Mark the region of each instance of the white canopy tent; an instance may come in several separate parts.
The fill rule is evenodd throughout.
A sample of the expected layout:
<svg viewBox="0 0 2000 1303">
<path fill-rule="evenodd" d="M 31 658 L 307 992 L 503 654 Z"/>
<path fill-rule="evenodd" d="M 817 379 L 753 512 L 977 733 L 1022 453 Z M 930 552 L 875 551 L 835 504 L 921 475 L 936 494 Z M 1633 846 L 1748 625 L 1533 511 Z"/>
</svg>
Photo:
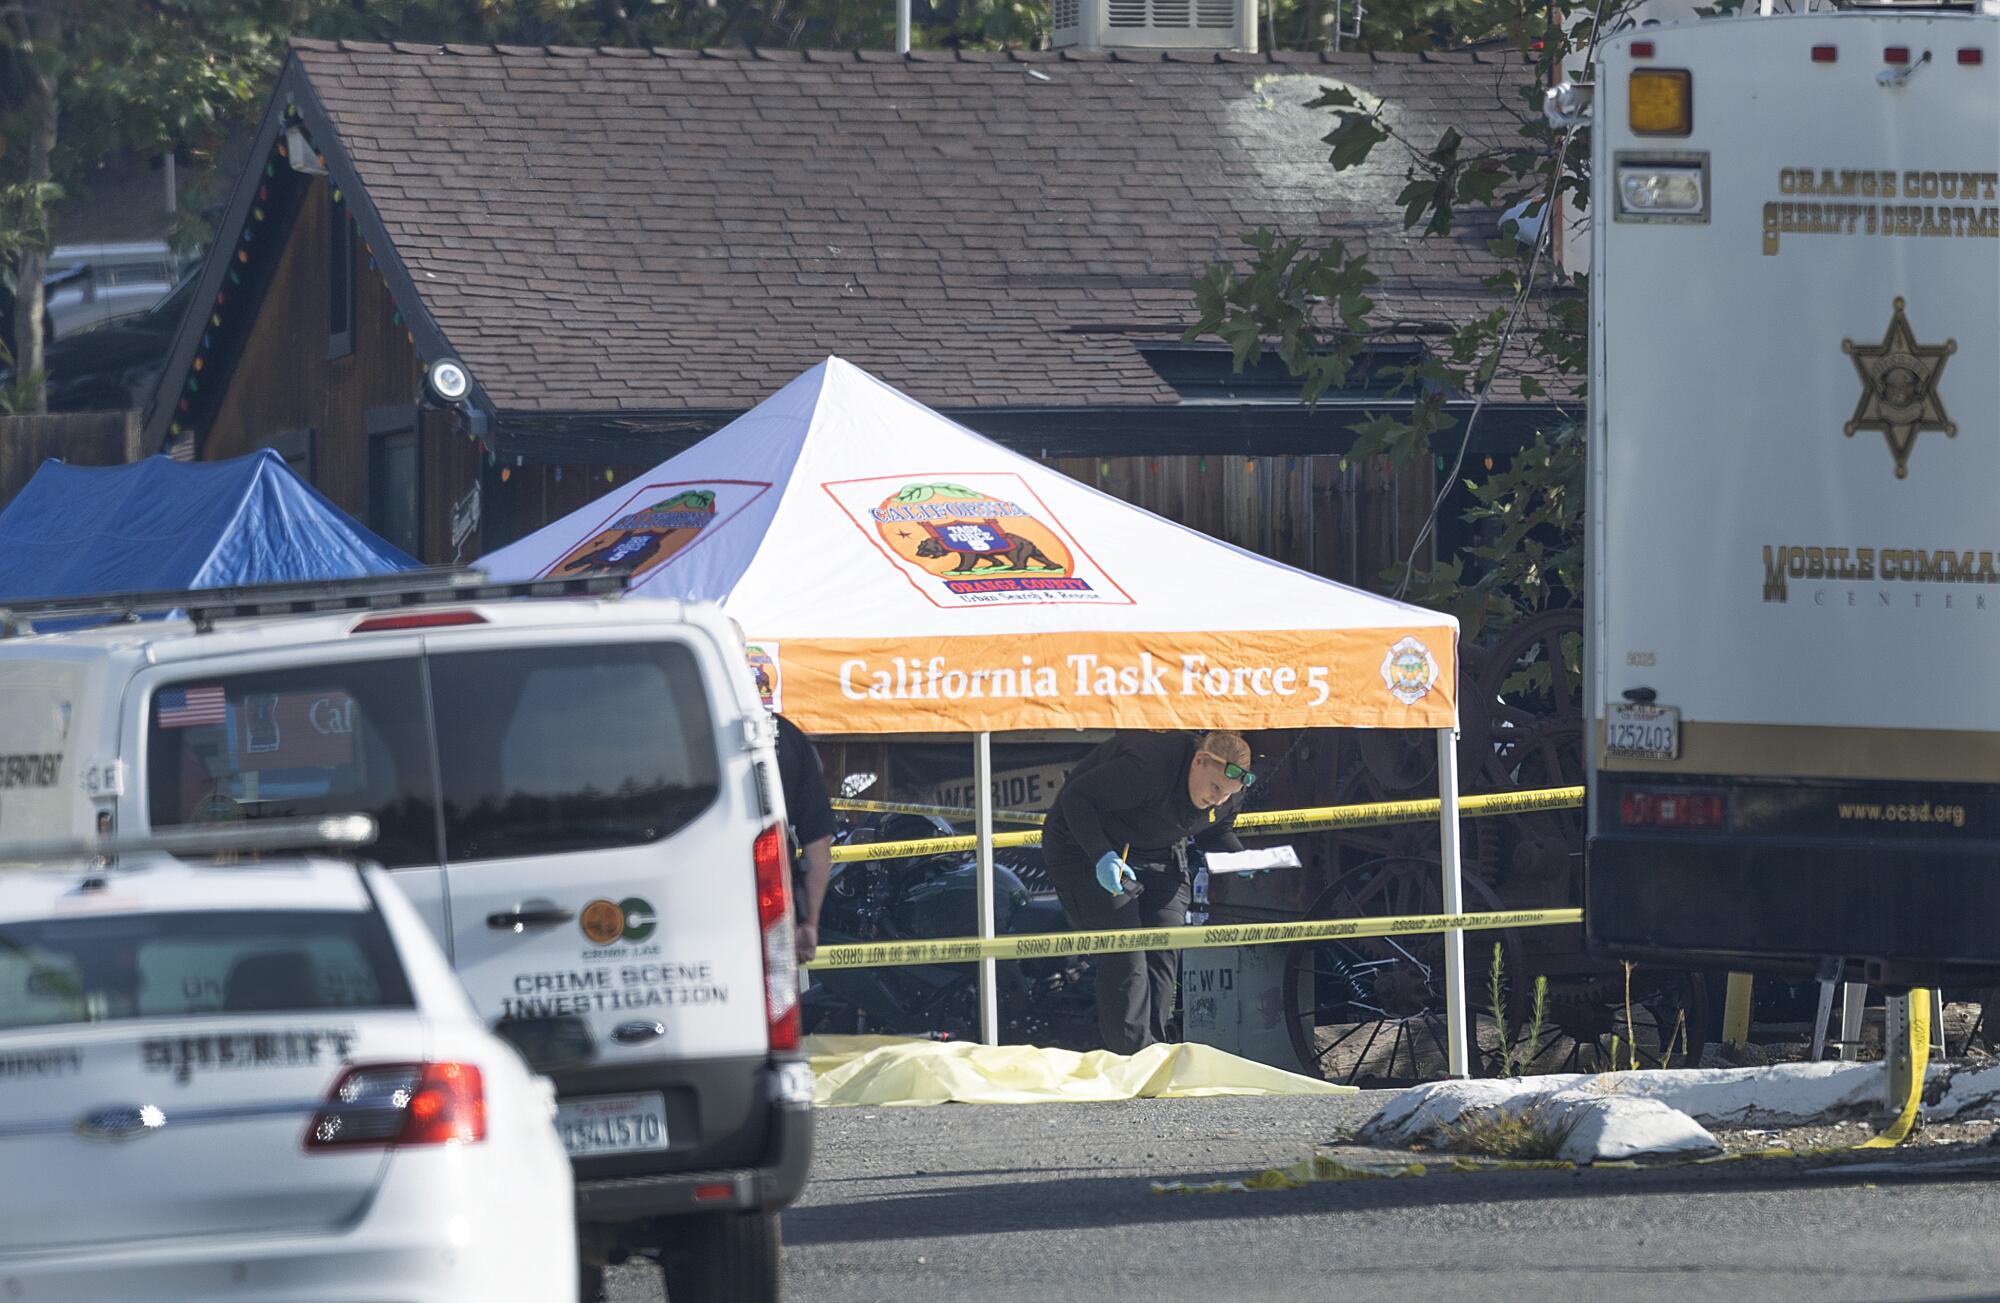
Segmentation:
<svg viewBox="0 0 2000 1303">
<path fill-rule="evenodd" d="M 1102 493 L 984 439 L 838 358 L 828 358 L 707 440 L 480 562 L 498 580 L 630 570 L 630 595 L 720 602 L 748 633 L 749 654 L 767 701 L 807 731 L 826 735 L 957 731 L 975 735 L 982 889 L 980 935 L 992 935 L 990 734 L 1004 730 L 1358 727 L 1431 728 L 1438 735 L 1446 912 L 1461 913 L 1456 778 L 1457 624 L 1452 617 L 1352 589 L 1236 548 Z M 1462 933 L 1446 937 L 1451 1070 L 1466 1070 Z M 989 1042 L 994 1029 L 990 959 L 982 964 L 982 1007 Z"/>
</svg>

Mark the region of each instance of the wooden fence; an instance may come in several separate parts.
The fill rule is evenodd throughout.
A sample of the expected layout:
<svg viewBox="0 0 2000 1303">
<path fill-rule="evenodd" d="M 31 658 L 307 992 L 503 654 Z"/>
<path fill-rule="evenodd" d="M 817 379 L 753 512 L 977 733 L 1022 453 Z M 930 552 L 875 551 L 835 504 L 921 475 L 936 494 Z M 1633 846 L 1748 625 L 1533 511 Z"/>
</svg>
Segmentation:
<svg viewBox="0 0 2000 1303">
<path fill-rule="evenodd" d="M 45 460 L 56 458 L 76 465 L 116 465 L 138 460 L 141 455 L 141 414 L 137 410 L 0 416 L 0 507 L 11 501 Z"/>
<path fill-rule="evenodd" d="M 1386 457 L 1353 459 L 1332 455 L 1169 455 L 1101 458 L 1052 458 L 1049 463 L 1069 476 L 1164 517 L 1266 557 L 1351 585 L 1379 591 L 1388 586 L 1382 572 L 1402 565 L 1428 512 L 1435 485 L 1430 474 L 1395 470 Z M 1430 547 L 1418 559 L 1420 569 L 1429 565 Z"/>
</svg>

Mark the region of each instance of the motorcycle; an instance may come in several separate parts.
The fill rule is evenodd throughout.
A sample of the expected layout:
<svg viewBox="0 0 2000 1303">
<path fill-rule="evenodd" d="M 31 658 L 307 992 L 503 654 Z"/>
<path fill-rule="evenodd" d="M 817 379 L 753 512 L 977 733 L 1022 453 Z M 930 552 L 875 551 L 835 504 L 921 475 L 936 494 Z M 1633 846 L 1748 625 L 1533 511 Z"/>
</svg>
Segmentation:
<svg viewBox="0 0 2000 1303">
<path fill-rule="evenodd" d="M 973 852 L 962 851 L 891 859 L 835 863 L 820 916 L 820 944 L 871 943 L 969 935 L 975 930 L 978 862 Z M 980 1033 L 976 966 L 969 964 L 935 964 L 861 969 L 816 970 L 801 1003 L 807 1032 L 902 1034 L 977 1041 Z M 1099 1046 L 1090 961 L 1074 956 L 1001 962 L 996 965 L 1001 1041 L 1087 1050 Z M 1035 851 L 1019 847 L 994 865 L 995 932 L 1007 936 L 1065 932 L 1071 930 Z M 922 840 L 958 835 L 947 820 L 929 815 L 891 814 L 871 816 L 835 833 L 836 846 Z"/>
</svg>

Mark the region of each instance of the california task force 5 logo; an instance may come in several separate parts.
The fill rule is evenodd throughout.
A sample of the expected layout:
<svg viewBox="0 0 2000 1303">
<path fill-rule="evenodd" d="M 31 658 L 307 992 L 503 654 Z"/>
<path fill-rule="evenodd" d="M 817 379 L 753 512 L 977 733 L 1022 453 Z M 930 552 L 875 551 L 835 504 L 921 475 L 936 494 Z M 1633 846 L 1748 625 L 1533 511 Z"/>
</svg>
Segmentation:
<svg viewBox="0 0 2000 1303">
<path fill-rule="evenodd" d="M 1431 691 L 1439 675 L 1439 667 L 1434 657 L 1423 643 L 1413 636 L 1406 636 L 1390 646 L 1381 666 L 1381 675 L 1390 694 L 1404 705 L 1414 705 Z"/>
<path fill-rule="evenodd" d="M 933 602 L 945 606 L 1094 601 L 1129 602 L 1129 598 L 1093 565 L 1018 474 L 994 474 L 898 478 L 830 483 L 825 486 L 850 516 Z"/>
</svg>

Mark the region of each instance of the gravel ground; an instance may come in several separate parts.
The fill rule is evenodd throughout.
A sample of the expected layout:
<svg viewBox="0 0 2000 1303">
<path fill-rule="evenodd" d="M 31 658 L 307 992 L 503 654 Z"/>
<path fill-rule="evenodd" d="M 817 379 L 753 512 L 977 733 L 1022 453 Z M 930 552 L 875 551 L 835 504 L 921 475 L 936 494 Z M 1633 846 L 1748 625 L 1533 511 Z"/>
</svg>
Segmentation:
<svg viewBox="0 0 2000 1303">
<path fill-rule="evenodd" d="M 1337 1098 L 1157 1100 L 1114 1104 L 841 1109 L 823 1110 L 813 1183 L 784 1220 L 790 1298 L 825 1303 L 972 1298 L 984 1303 L 1132 1300 L 1155 1303 L 1300 1300 L 1359 1292 L 1373 1303 L 1488 1303 L 1497 1298 L 1671 1303 L 1875 1301 L 1999 1298 L 2000 1151 L 1980 1145 L 1924 1143 L 1882 1153 L 1620 1170 L 1451 1172 L 1431 1155 L 1424 1178 L 1332 1182 L 1295 1190 L 1172 1197 L 1152 1193 L 1153 1180 L 1227 1181 L 1298 1160 L 1316 1149 L 1352 1158 L 1412 1158 L 1343 1143 L 1384 1098 L 1368 1094 Z M 614 1297 L 624 1303 L 660 1299 L 656 1276 L 629 1267 L 613 1274 Z M 1779 1136 L 1733 1132 L 1731 1146 L 1763 1149 Z M 1858 1142 L 1867 1126 L 1825 1129 L 1841 1145 Z M 1804 1146 L 1806 1127 L 1782 1138 Z"/>
</svg>

